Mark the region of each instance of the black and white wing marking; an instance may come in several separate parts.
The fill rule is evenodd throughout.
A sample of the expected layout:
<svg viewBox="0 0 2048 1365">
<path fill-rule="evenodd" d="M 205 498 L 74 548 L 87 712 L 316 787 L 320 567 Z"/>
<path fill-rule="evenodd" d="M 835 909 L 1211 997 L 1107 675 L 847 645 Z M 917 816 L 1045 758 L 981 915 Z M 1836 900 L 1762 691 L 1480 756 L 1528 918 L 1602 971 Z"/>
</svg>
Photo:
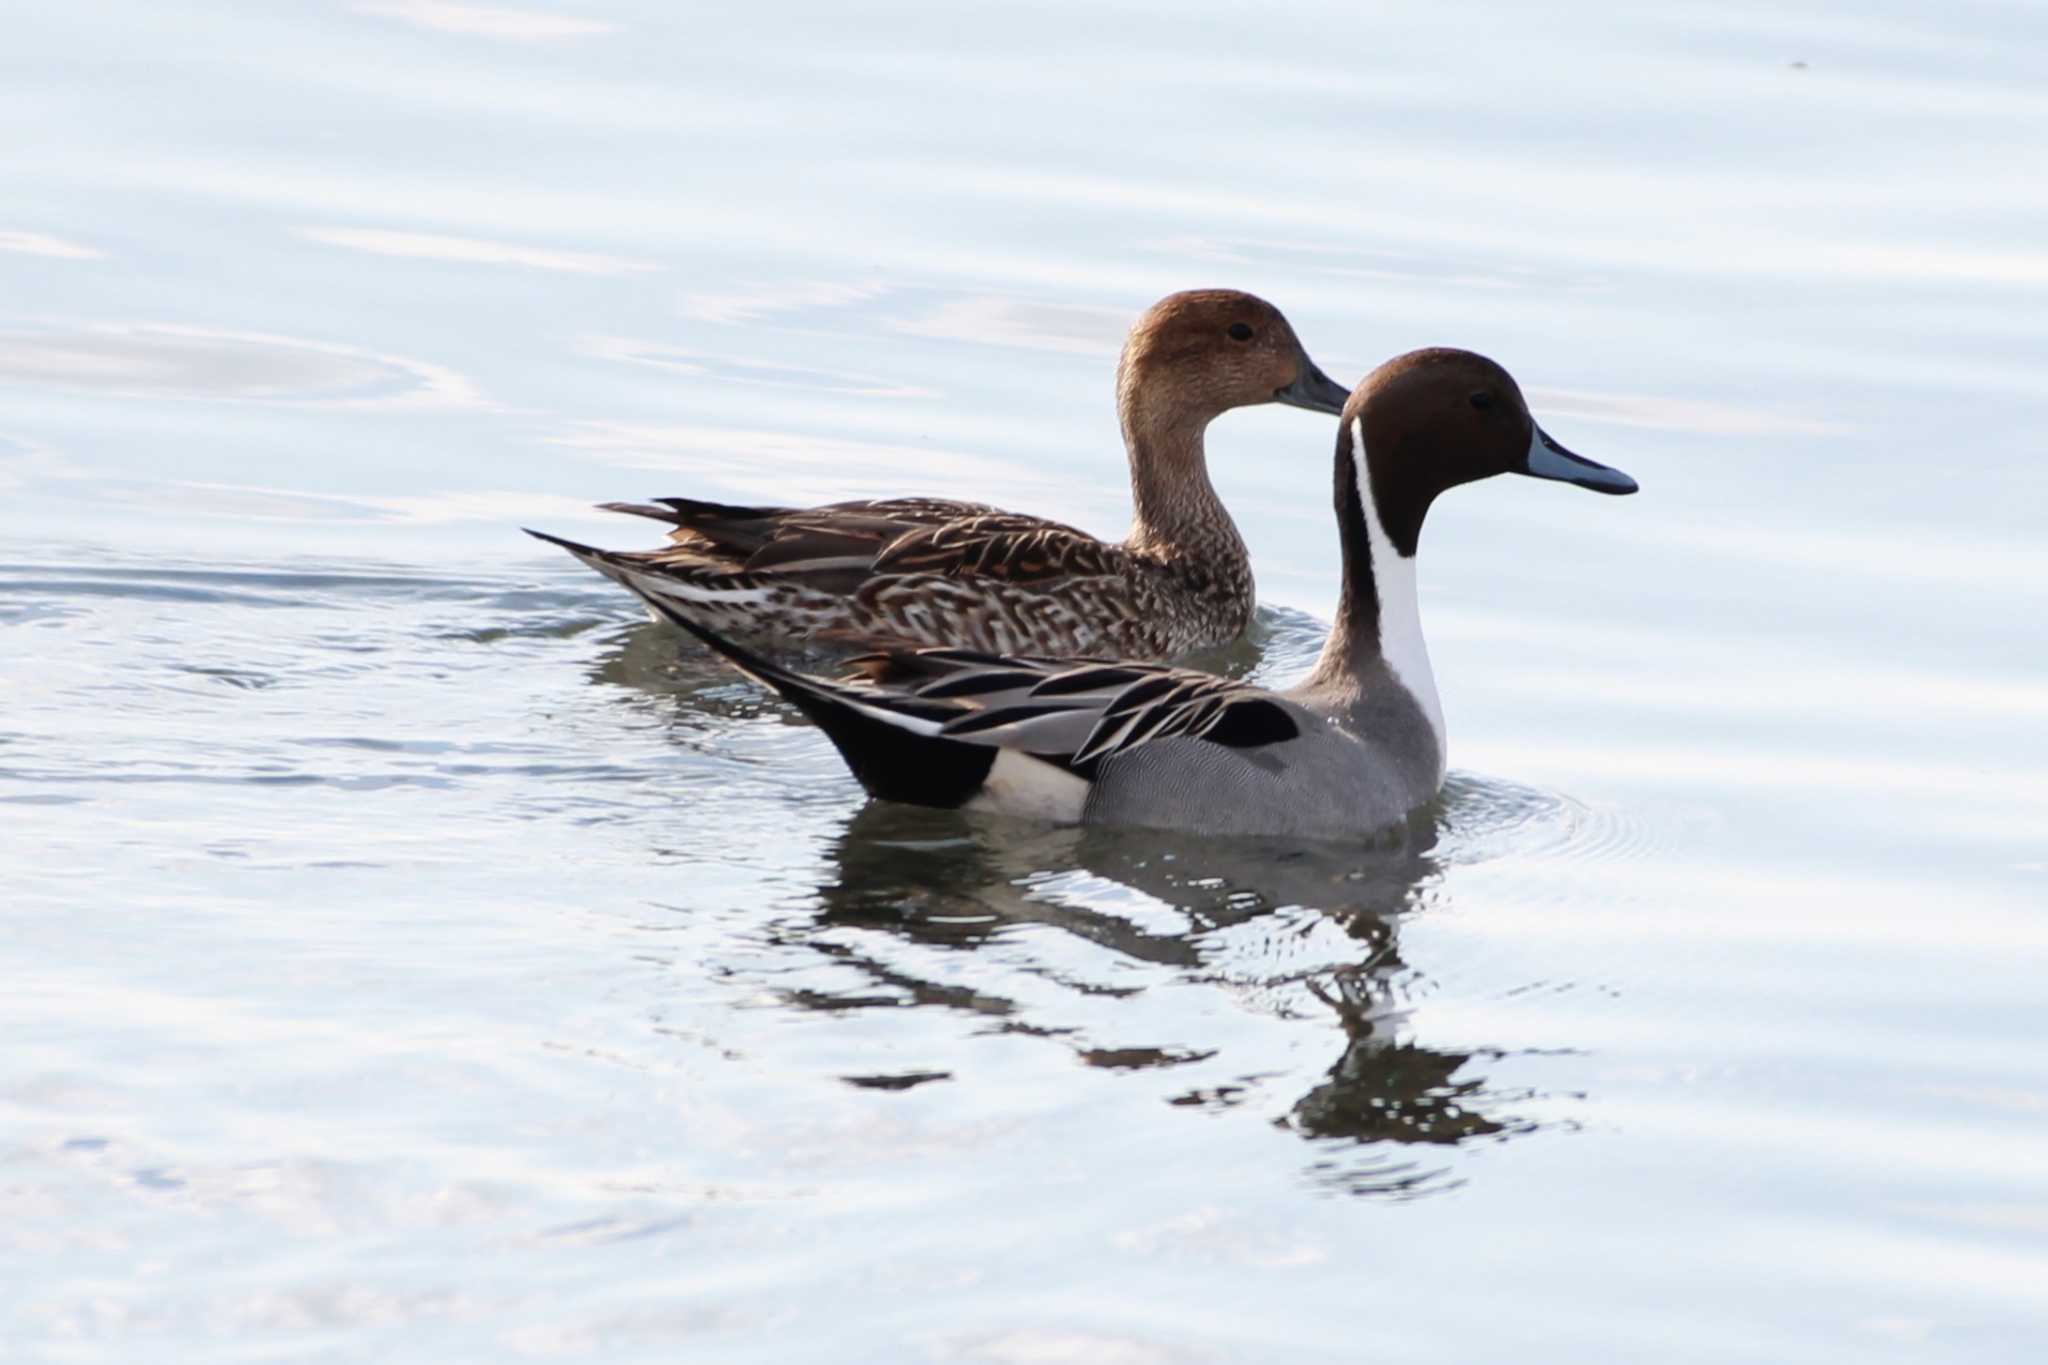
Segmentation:
<svg viewBox="0 0 2048 1365">
<path fill-rule="evenodd" d="M 666 617 L 799 708 L 830 737 L 853 773 L 874 796 L 940 808 L 962 806 L 982 795 L 1003 762 L 1024 764 L 1024 772 L 1056 776 L 1071 789 L 1050 802 L 1032 801 L 1030 813 L 1080 818 L 1080 797 L 1103 764 L 1154 741 L 1183 736 L 1243 750 L 1294 739 L 1300 729 L 1286 705 L 1273 695 L 1214 675 L 1148 664 L 1007 657 L 953 648 L 886 651 L 852 660 L 849 679 L 829 680 L 789 670 L 714 632 L 629 580 L 627 585 Z M 1027 776 L 1024 787 L 1045 785 Z"/>
<path fill-rule="evenodd" d="M 958 705 L 962 712 L 938 725 L 937 737 L 1022 751 L 1091 780 L 1103 763 L 1147 743 L 1173 737 L 1193 738 L 1234 748 L 1253 748 L 1294 738 L 1301 732 L 1293 715 L 1274 695 L 1227 678 L 1168 666 L 1135 663 L 1007 658 L 956 650 L 916 650 L 872 654 L 850 662 L 867 680 L 869 694 L 909 708 L 944 700 Z"/>
</svg>

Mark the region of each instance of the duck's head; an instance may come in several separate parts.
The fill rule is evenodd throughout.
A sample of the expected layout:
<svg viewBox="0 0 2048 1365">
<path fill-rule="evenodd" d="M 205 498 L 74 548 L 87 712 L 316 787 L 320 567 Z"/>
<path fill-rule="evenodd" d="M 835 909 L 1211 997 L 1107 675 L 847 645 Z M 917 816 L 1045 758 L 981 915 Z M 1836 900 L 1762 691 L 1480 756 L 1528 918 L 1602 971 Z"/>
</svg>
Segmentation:
<svg viewBox="0 0 2048 1365">
<path fill-rule="evenodd" d="M 1413 556 L 1424 516 L 1435 496 L 1449 488 L 1507 472 L 1566 482 L 1607 494 L 1634 494 L 1639 485 L 1628 475 L 1575 454 L 1558 444 L 1536 423 L 1515 380 L 1500 365 L 1481 355 L 1456 349 L 1434 348 L 1407 353 L 1383 364 L 1360 382 L 1343 407 L 1336 473 L 1341 504 L 1359 479 L 1369 479 L 1369 487 L 1358 489 L 1401 555 Z"/>
<path fill-rule="evenodd" d="M 1127 339 L 1118 368 L 1119 397 L 1126 413 L 1154 424 L 1204 424 L 1234 407 L 1280 402 L 1334 415 L 1342 411 L 1348 394 L 1313 363 L 1285 317 L 1268 302 L 1241 291 L 1215 289 L 1178 292 L 1158 301 L 1137 320 Z"/>
</svg>

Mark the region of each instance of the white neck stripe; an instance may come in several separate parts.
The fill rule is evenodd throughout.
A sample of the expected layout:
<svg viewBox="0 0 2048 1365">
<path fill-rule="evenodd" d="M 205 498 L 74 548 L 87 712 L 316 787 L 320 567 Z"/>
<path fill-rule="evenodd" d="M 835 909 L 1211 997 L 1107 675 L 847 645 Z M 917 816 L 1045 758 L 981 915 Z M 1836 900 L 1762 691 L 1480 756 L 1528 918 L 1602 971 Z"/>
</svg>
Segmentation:
<svg viewBox="0 0 2048 1365">
<path fill-rule="evenodd" d="M 1400 555 L 1381 521 L 1372 490 L 1361 418 L 1354 417 L 1352 425 L 1354 474 L 1368 537 L 1372 580 L 1377 601 L 1380 654 L 1401 684 L 1414 696 L 1432 728 L 1437 746 L 1440 781 L 1447 760 L 1446 731 L 1442 708 L 1421 627 L 1414 558 Z"/>
</svg>

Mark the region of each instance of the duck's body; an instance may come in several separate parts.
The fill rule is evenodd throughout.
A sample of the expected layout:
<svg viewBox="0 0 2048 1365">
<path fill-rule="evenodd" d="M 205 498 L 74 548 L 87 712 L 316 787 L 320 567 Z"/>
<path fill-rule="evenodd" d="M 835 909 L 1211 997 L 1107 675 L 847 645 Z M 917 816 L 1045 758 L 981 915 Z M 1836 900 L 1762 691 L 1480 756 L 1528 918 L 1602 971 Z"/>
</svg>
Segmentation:
<svg viewBox="0 0 2048 1365">
<path fill-rule="evenodd" d="M 1493 362 L 1462 351 L 1425 351 L 1398 358 L 1366 378 L 1346 407 L 1335 459 L 1336 502 L 1346 575 L 1335 626 L 1311 675 L 1295 688 L 1275 693 L 1209 674 L 1142 662 L 1009 657 L 956 650 L 893 650 L 854 660 L 855 677 L 832 683 L 773 665 L 653 597 L 649 603 L 789 699 L 826 730 L 857 777 L 877 797 L 934 806 L 983 808 L 1059 822 L 1167 827 L 1216 834 L 1346 837 L 1396 824 L 1435 797 L 1445 773 L 1447 748 L 1441 707 L 1420 629 L 1413 560 L 1424 514 L 1439 491 L 1498 472 L 1518 472 L 1615 493 L 1635 491 L 1628 476 L 1565 452 L 1536 426 L 1511 378 Z"/>
<path fill-rule="evenodd" d="M 542 535 L 643 596 L 730 637 L 772 649 L 878 640 L 1006 653 L 1166 659 L 1234 639 L 1250 622 L 1255 588 L 1245 546 L 1208 477 L 1203 439 L 1209 421 L 1234 407 L 1277 401 L 1335 414 L 1344 392 L 1311 363 L 1288 323 L 1270 304 L 1234 290 L 1174 294 L 1149 310 L 1133 328 L 1118 370 L 1118 410 L 1131 468 L 1135 520 L 1125 540 L 1107 543 L 1065 524 L 975 503 L 923 498 L 849 502 L 809 508 L 735 506 L 682 498 L 604 506 L 670 523 L 670 544 L 650 552 L 609 552 Z"/>
<path fill-rule="evenodd" d="M 1140 745 L 1119 763 L 1104 766 L 1077 818 L 1080 823 L 1179 829 L 1211 834 L 1336 838 L 1393 826 L 1434 797 L 1441 784 L 1444 760 L 1420 702 L 1389 672 L 1366 681 L 1356 697 L 1334 696 L 1296 689 L 1264 698 L 1295 722 L 1296 736 L 1241 748 L 1194 738 Z"/>
<path fill-rule="evenodd" d="M 1165 659 L 1229 641 L 1249 625 L 1254 585 L 1245 548 L 1227 517 L 1164 546 L 1106 543 L 1068 526 L 979 504 L 920 498 L 844 502 L 813 508 L 747 507 L 671 498 L 654 505 L 612 504 L 608 507 L 673 522 L 675 546 L 649 552 L 610 552 L 543 534 L 598 571 L 656 601 L 671 600 L 694 619 L 726 635 L 768 646 L 887 640 L 1006 653 Z"/>
</svg>

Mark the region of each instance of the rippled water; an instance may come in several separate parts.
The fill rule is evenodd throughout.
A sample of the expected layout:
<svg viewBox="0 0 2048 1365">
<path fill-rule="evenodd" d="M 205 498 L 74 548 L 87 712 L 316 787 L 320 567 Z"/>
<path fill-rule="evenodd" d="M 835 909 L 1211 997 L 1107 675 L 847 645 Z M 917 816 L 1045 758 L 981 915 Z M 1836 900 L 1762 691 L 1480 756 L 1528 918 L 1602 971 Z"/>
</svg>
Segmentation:
<svg viewBox="0 0 2048 1365">
<path fill-rule="evenodd" d="M 495 7 L 384 0 L 322 7 L 51 5 L 4 20 L 7 203 L 0 207 L 0 915 L 0 1354 L 10 1359 L 1246 1361 L 2026 1361 L 2048 1349 L 2048 668 L 2047 431 L 2048 13 L 2032 5 L 1227 8 Z M 1454 773 L 1426 847 L 1331 850 L 1042 828 L 865 804 L 818 733 L 646 621 L 620 591 L 516 533 L 522 523 L 627 546 L 646 535 L 587 503 L 678 492 L 780 500 L 910 491 L 976 495 L 1114 533 L 1125 507 L 1108 387 L 1120 331 L 1158 293 L 1211 283 L 1270 296 L 1340 380 L 1414 344 L 1467 344 L 1510 365 L 1559 439 L 1643 480 L 1626 502 L 1505 479 L 1445 499 L 1424 555 L 1424 610 L 1452 733 Z M 1335 590 L 1325 422 L 1263 409 L 1217 423 L 1211 460 L 1261 574 L 1259 639 L 1221 662 L 1282 681 L 1312 658 Z"/>
</svg>

